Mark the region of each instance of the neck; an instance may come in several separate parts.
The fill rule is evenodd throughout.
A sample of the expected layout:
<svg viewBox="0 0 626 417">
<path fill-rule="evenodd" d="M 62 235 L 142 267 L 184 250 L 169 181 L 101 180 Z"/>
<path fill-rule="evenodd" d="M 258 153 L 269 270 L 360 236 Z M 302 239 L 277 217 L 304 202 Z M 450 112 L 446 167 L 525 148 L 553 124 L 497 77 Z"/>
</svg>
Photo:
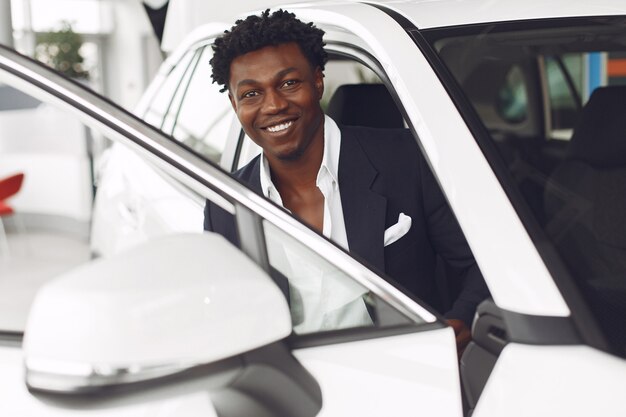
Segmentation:
<svg viewBox="0 0 626 417">
<path fill-rule="evenodd" d="M 295 160 L 277 160 L 273 161 L 268 159 L 272 181 L 280 193 L 285 189 L 296 189 L 307 188 L 316 186 L 316 181 L 323 157 L 323 141 L 320 141 L 319 149 L 310 149 L 315 152 L 308 152 L 306 157 L 302 157 Z"/>
<path fill-rule="evenodd" d="M 294 191 L 308 189 L 312 187 L 316 187 L 317 176 L 323 159 L 324 149 L 324 137 L 322 128 L 320 133 L 310 145 L 304 153 L 297 158 L 288 160 L 273 158 L 267 158 L 269 164 L 272 181 L 281 195 L 287 190 Z"/>
</svg>

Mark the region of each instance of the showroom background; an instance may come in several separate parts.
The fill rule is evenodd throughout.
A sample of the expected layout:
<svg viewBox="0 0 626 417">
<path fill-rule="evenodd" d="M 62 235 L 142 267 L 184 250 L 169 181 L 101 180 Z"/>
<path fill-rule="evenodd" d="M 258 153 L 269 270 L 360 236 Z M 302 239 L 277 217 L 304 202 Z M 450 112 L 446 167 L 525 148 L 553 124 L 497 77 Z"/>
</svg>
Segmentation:
<svg viewBox="0 0 626 417">
<path fill-rule="evenodd" d="M 29 56 L 35 56 L 38 40 L 43 34 L 62 31 L 67 23 L 82 39 L 81 54 L 84 59 L 84 68 L 90 74 L 86 81 L 94 89 L 129 109 L 133 109 L 167 53 L 171 52 L 184 36 L 204 21 L 218 19 L 231 23 L 242 10 L 259 9 L 285 2 L 274 0 L 242 0 L 226 3 L 215 0 L 169 0 L 0 0 L 0 44 L 8 45 Z M 160 42 L 151 24 L 149 15 L 156 16 L 157 23 L 163 20 L 162 11 L 167 11 L 164 39 Z"/>
</svg>

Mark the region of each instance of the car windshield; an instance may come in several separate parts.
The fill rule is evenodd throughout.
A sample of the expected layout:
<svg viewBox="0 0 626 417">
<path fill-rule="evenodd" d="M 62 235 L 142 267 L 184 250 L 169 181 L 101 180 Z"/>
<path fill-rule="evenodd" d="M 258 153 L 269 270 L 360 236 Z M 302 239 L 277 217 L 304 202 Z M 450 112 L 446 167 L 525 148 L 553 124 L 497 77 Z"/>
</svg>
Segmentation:
<svg viewBox="0 0 626 417">
<path fill-rule="evenodd" d="M 495 171 L 503 171 L 501 178 L 513 202 L 522 195 L 526 204 L 516 204 L 522 214 L 530 208 L 533 218 L 525 223 L 543 228 L 543 234 L 531 234 L 536 241 L 547 237 L 577 284 L 598 322 L 616 351 L 626 353 L 626 194 L 626 23 L 622 18 L 577 19 L 523 22 L 427 31 L 427 37 L 462 91 L 458 107 L 467 109 L 466 117 L 486 155 L 491 158 Z M 477 116 L 481 123 L 473 123 Z"/>
</svg>

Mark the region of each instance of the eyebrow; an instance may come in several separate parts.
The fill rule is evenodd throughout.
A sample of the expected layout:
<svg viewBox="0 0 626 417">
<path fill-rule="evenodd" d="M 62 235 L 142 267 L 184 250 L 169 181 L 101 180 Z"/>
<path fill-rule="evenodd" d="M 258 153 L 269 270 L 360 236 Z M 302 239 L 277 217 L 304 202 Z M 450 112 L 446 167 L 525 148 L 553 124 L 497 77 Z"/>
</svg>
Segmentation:
<svg viewBox="0 0 626 417">
<path fill-rule="evenodd" d="M 291 67 L 284 69 L 275 74 L 274 78 L 280 78 L 284 76 L 289 73 L 297 70 L 298 69 L 294 67 Z M 242 86 L 243 85 L 253 85 L 258 83 L 258 81 L 253 79 L 245 79 L 238 82 L 236 87 L 238 88 Z"/>
</svg>

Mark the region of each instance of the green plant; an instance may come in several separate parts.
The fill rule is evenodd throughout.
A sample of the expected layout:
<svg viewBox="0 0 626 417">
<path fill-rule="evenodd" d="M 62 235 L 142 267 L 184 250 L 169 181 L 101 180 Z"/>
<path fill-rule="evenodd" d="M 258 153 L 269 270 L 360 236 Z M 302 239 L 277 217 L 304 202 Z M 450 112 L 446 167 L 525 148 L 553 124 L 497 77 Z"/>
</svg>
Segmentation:
<svg viewBox="0 0 626 417">
<path fill-rule="evenodd" d="M 64 21 L 63 26 L 59 31 L 47 32 L 37 34 L 36 39 L 35 58 L 58 71 L 68 77 L 82 79 L 88 79 L 89 73 L 84 67 L 84 59 L 80 53 L 80 49 L 83 43 L 83 39 L 81 35 L 73 31 L 71 23 Z"/>
</svg>

